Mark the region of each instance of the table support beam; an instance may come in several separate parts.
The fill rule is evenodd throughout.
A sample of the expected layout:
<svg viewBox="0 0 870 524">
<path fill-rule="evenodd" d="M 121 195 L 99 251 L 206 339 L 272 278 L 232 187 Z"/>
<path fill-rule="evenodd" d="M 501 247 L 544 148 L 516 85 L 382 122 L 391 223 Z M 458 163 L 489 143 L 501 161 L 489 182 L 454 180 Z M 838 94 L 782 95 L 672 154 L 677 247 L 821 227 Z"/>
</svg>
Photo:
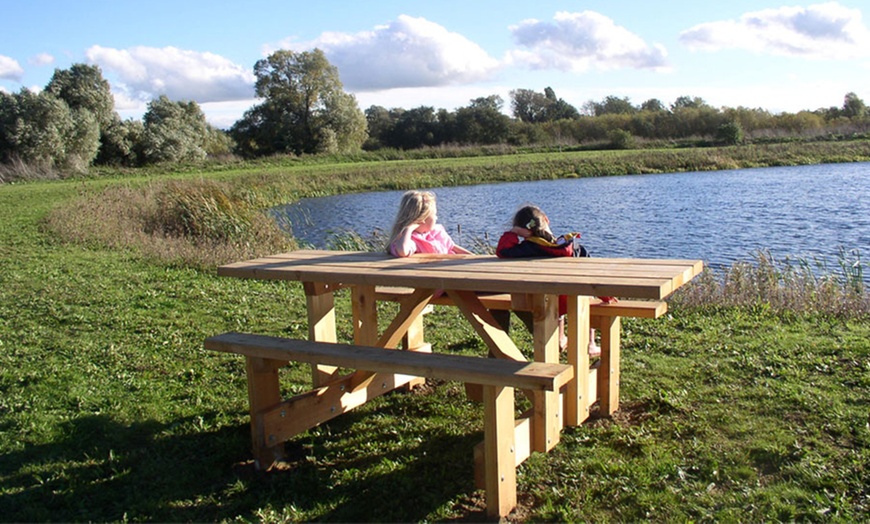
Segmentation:
<svg viewBox="0 0 870 524">
<path fill-rule="evenodd" d="M 567 302 L 567 313 L 566 334 L 568 338 L 567 358 L 568 364 L 574 368 L 575 379 L 568 384 L 565 397 L 565 426 L 578 426 L 589 417 L 590 406 L 596 400 L 589 395 L 590 387 L 590 366 L 588 350 L 590 332 L 589 317 L 590 304 L 588 296 L 569 296 Z"/>
<path fill-rule="evenodd" d="M 601 361 L 598 378 L 599 416 L 609 416 L 619 409 L 620 363 L 620 328 L 621 324 L 620 317 L 594 317 L 600 333 Z"/>
</svg>

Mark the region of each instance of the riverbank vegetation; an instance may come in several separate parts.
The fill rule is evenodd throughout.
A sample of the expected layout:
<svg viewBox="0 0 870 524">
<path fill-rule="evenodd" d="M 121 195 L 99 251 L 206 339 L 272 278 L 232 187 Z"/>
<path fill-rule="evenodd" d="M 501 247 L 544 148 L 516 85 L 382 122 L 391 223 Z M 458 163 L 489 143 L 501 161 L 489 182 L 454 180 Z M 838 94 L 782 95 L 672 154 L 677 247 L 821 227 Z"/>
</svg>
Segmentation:
<svg viewBox="0 0 870 524">
<path fill-rule="evenodd" d="M 302 197 L 344 192 L 516 180 L 870 160 L 870 142 L 852 141 L 633 151 L 572 151 L 462 157 L 445 149 L 440 158 L 383 160 L 372 157 L 335 161 L 274 157 L 257 161 L 100 172 L 99 177 L 0 185 L 0 519 L 11 521 L 475 521 L 484 519 L 481 492 L 473 489 L 471 448 L 482 439 L 480 406 L 466 401 L 460 384 L 429 382 L 423 392 L 383 396 L 288 443 L 289 461 L 278 471 L 258 474 L 251 469 L 244 363 L 233 356 L 204 352 L 204 337 L 229 330 L 307 337 L 304 293 L 296 284 L 217 278 L 216 264 L 296 247 L 261 210 Z M 764 255 L 723 275 L 707 274 L 670 301 L 669 315 L 657 320 L 627 319 L 623 324 L 622 402 L 618 413 L 566 431 L 561 444 L 550 454 L 533 456 L 520 468 L 518 521 L 864 521 L 870 518 L 870 399 L 870 323 L 859 255 L 843 252 L 843 265 L 821 280 L 804 271 L 812 261 L 773 261 Z M 435 308 L 426 336 L 439 351 L 484 354 L 483 344 L 453 308 Z M 281 382 L 288 393 L 303 388 L 308 370 L 293 366 Z M 349 319 L 349 295 L 338 293 L 339 319 Z M 343 320 L 338 326 L 339 339 L 350 341 L 353 326 Z M 531 341 L 517 332 L 519 346 L 528 351 Z"/>
<path fill-rule="evenodd" d="M 68 70 L 57 70 L 42 92 L 0 93 L 0 183 L 104 173 L 93 166 L 136 167 L 208 161 L 233 165 L 239 158 L 304 157 L 331 155 L 360 156 L 364 150 L 382 157 L 424 148 L 424 154 L 473 148 L 517 152 L 549 150 L 615 150 L 701 147 L 774 143 L 858 140 L 870 138 L 870 112 L 855 92 L 846 93 L 841 105 L 776 115 L 760 108 L 714 107 L 699 97 L 680 96 L 669 105 L 654 98 L 635 105 L 629 99 L 612 96 L 586 102 L 579 110 L 547 87 L 542 93 L 527 89 L 511 90 L 508 111 L 500 95 L 480 97 L 453 111 L 426 106 L 415 108 L 387 108 L 374 105 L 362 112 L 353 96 L 344 91 L 337 70 L 319 49 L 304 52 L 279 50 L 254 64 L 255 92 L 259 102 L 226 131 L 209 126 L 199 105 L 193 101 L 179 101 L 160 96 L 150 102 L 142 120 L 121 120 L 115 109 L 111 89 L 98 66 L 75 64 Z"/>
</svg>

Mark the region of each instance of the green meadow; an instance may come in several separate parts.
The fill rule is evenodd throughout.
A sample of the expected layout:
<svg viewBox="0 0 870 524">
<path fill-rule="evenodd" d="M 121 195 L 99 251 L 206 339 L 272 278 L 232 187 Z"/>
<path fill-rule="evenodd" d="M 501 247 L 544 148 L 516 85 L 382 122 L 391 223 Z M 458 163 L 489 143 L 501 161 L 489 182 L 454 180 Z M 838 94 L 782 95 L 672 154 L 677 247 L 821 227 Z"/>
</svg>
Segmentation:
<svg viewBox="0 0 870 524">
<path fill-rule="evenodd" d="M 483 494 L 473 486 L 472 447 L 483 439 L 481 406 L 466 400 L 462 384 L 431 381 L 420 392 L 388 394 L 287 443 L 288 462 L 268 473 L 252 470 L 243 358 L 202 350 L 206 336 L 232 330 L 296 337 L 307 337 L 304 294 L 299 284 L 218 278 L 215 269 L 219 264 L 297 247 L 260 210 L 303 197 L 347 192 L 515 180 L 703 170 L 832 162 L 870 161 L 870 144 L 867 140 L 678 150 L 540 153 L 385 160 L 373 157 L 267 161 L 97 172 L 88 177 L 0 185 L 0 520 L 9 522 L 152 521 L 292 522 L 305 521 L 485 521 Z M 580 427 L 567 429 L 559 446 L 547 455 L 535 454 L 518 469 L 519 506 L 511 521 L 854 522 L 870 519 L 870 297 L 854 274 L 817 279 L 759 257 L 758 265 L 736 267 L 723 275 L 707 274 L 669 301 L 669 314 L 657 320 L 624 319 L 621 409 L 611 418 L 594 418 Z M 427 337 L 437 351 L 483 355 L 485 347 L 455 309 L 439 307 L 427 317 Z M 282 375 L 282 389 L 288 394 L 305 390 L 308 369 L 293 365 Z M 349 296 L 338 293 L 339 320 L 350 318 Z M 353 330 L 349 321 L 338 325 L 339 338 L 349 342 Z M 365 239 L 336 239 L 336 246 L 365 246 Z M 528 351 L 531 341 L 517 329 L 518 344 Z"/>
</svg>

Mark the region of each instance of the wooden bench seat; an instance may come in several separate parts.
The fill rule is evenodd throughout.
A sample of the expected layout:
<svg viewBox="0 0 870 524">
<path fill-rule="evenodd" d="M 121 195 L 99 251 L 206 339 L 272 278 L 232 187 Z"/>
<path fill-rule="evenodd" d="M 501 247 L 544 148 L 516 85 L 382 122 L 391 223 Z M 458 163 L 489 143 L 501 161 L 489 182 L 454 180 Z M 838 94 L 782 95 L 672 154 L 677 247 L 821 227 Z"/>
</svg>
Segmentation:
<svg viewBox="0 0 870 524">
<path fill-rule="evenodd" d="M 399 382 L 393 381 L 388 388 L 386 377 L 395 378 L 396 374 L 441 379 L 482 385 L 484 390 L 484 414 L 483 473 L 488 515 L 504 517 L 516 507 L 516 468 L 518 464 L 515 440 L 514 389 L 558 392 L 573 376 L 573 368 L 569 365 L 454 355 L 292 339 L 230 332 L 205 339 L 205 349 L 240 354 L 246 356 L 246 364 L 254 457 L 258 467 L 268 467 L 283 456 L 281 448 L 284 441 L 359 404 L 352 397 L 360 391 L 365 400 L 396 387 Z M 313 390 L 281 401 L 276 370 L 291 361 L 330 365 L 359 371 Z"/>
<path fill-rule="evenodd" d="M 598 298 L 590 298 L 590 316 L 597 317 L 612 317 L 659 318 L 667 312 L 667 303 L 663 301 L 635 300 L 619 300 L 618 302 L 606 304 Z M 509 294 L 482 294 L 478 297 L 485 308 L 495 310 L 503 310 L 526 311 L 530 309 L 521 297 L 513 297 Z M 375 291 L 376 300 L 396 302 L 409 295 L 414 291 L 410 288 L 378 286 Z M 430 300 L 430 304 L 443 305 L 454 305 L 449 296 L 443 295 Z"/>
</svg>

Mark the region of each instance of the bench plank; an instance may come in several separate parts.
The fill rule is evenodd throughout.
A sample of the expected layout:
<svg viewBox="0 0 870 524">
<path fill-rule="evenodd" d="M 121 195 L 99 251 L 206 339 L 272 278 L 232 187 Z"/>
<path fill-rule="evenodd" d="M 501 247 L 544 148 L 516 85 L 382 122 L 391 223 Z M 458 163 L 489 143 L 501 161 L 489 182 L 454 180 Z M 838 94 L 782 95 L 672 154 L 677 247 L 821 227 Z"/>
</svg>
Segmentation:
<svg viewBox="0 0 870 524">
<path fill-rule="evenodd" d="M 596 298 L 590 298 L 590 316 L 649 318 L 659 318 L 667 312 L 667 303 L 663 301 L 635 300 L 620 300 L 614 303 L 606 304 Z M 479 294 L 478 298 L 487 309 L 502 310 L 517 310 L 521 311 L 529 309 L 521 300 L 512 299 L 511 295 L 506 293 L 494 294 Z M 375 296 L 377 301 L 383 301 L 398 302 L 409 295 L 414 290 L 410 288 L 383 286 L 377 286 Z M 430 304 L 451 306 L 455 303 L 447 294 L 431 299 Z"/>
<path fill-rule="evenodd" d="M 514 387 L 519 389 L 557 391 L 573 377 L 573 368 L 567 365 L 536 362 L 518 362 L 509 360 L 433 353 L 424 353 L 336 343 L 327 343 L 231 332 L 211 337 L 205 340 L 205 349 L 242 354 L 248 356 L 275 360 L 307 362 L 375 372 L 395 373 L 466 382 L 476 384 Z"/>
</svg>

